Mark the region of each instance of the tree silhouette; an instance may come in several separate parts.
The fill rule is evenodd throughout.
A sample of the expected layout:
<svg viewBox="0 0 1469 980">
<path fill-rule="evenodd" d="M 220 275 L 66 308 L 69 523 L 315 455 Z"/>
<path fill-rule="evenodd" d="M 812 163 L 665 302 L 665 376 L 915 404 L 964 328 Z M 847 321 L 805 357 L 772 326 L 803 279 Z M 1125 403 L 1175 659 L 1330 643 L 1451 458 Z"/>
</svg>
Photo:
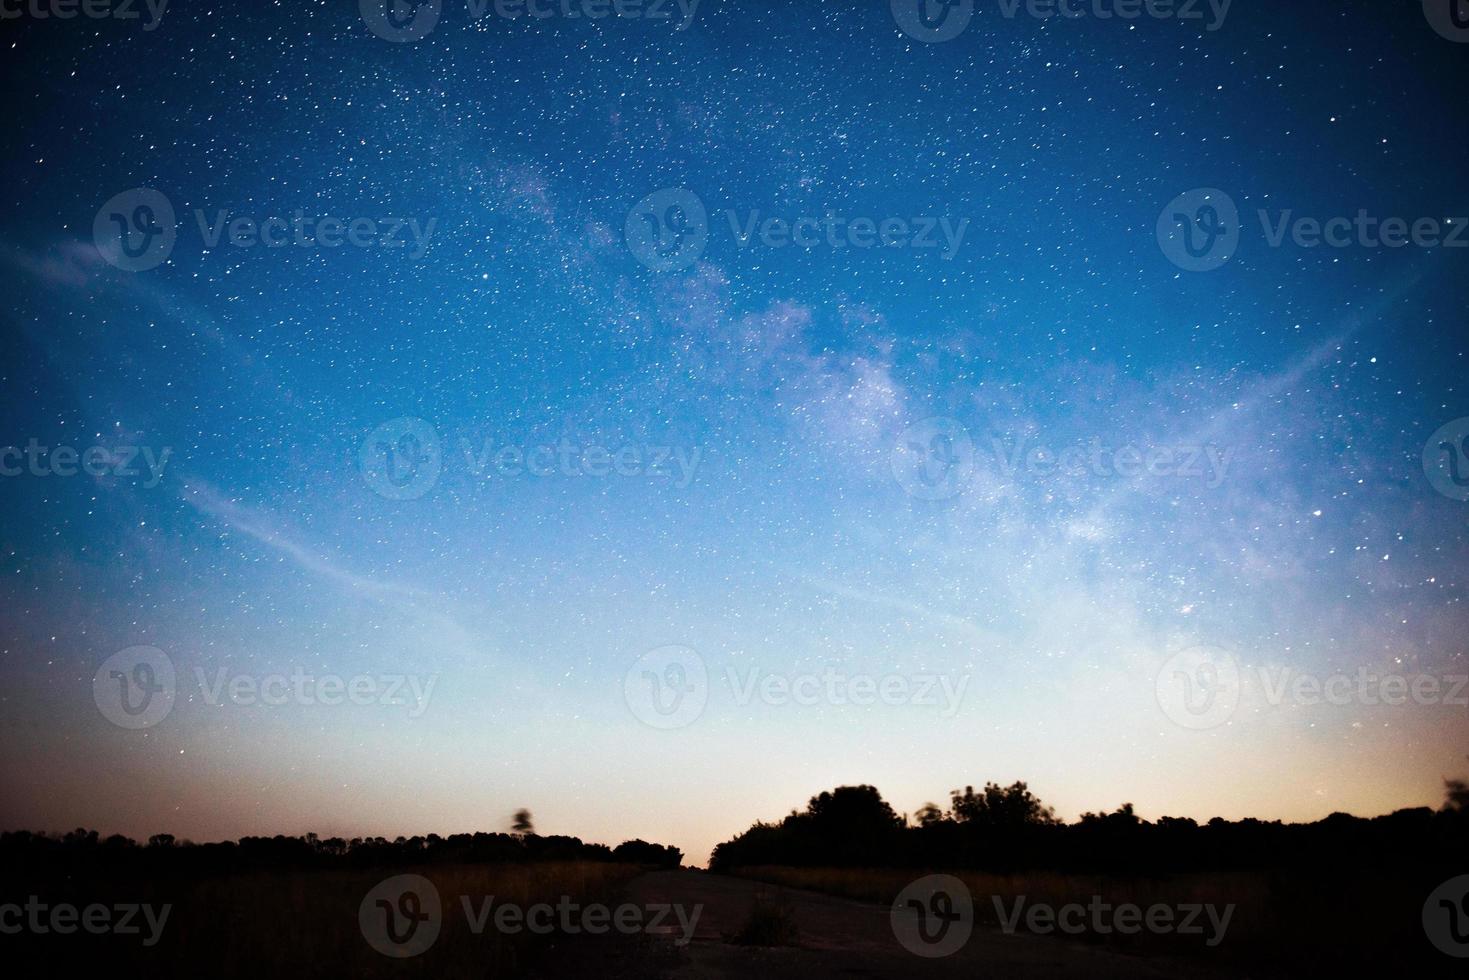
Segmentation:
<svg viewBox="0 0 1469 980">
<path fill-rule="evenodd" d="M 531 811 L 523 808 L 514 812 L 512 820 L 512 832 L 521 835 L 533 835 L 534 831 Z"/>
<path fill-rule="evenodd" d="M 919 826 L 926 827 L 936 825 L 942 822 L 946 818 L 943 812 L 935 803 L 927 802 L 915 812 L 915 819 Z"/>
<path fill-rule="evenodd" d="M 1164 816 L 1148 821 L 1128 802 L 1113 810 L 1083 813 L 1074 823 L 1063 822 L 1021 782 L 954 791 L 948 814 L 931 802 L 919 808 L 912 823 L 899 818 L 871 785 L 843 787 L 812 797 L 807 807 L 773 823 L 759 822 L 713 849 L 709 869 L 719 871 L 762 866 L 979 869 L 1003 875 L 1042 869 L 1080 874 L 1306 870 L 1320 874 L 1338 866 L 1342 854 L 1373 855 L 1377 863 L 1418 874 L 1420 866 L 1469 865 L 1469 780 L 1445 780 L 1447 801 L 1439 812 L 1419 806 L 1368 819 L 1337 813 L 1312 823 L 1295 824 L 1246 818 L 1235 821 Z"/>
<path fill-rule="evenodd" d="M 1444 779 L 1446 799 L 1443 809 L 1448 812 L 1463 814 L 1469 814 L 1469 783 L 1461 779 Z"/>
<path fill-rule="evenodd" d="M 951 793 L 952 811 L 956 822 L 998 829 L 1009 829 L 1030 826 L 1044 826 L 1056 823 L 1053 808 L 1046 806 L 1030 792 L 1025 782 L 1019 781 L 1008 787 L 1002 787 L 994 783 L 987 783 L 981 793 L 976 794 L 972 786 L 966 786 L 962 794 L 956 790 Z"/>
</svg>

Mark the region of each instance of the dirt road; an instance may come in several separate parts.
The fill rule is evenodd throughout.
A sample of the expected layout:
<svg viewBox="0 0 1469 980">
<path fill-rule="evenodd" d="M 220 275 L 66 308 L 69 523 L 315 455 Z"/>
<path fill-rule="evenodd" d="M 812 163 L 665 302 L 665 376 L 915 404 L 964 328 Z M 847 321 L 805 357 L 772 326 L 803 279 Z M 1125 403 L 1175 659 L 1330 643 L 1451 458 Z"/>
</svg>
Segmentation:
<svg viewBox="0 0 1469 980">
<path fill-rule="evenodd" d="M 787 980 L 821 980 L 825 978 L 971 978 L 975 977 L 1098 980 L 1110 978 L 1211 978 L 1235 976 L 1184 961 L 1125 956 L 1069 940 L 1009 934 L 979 927 L 956 953 L 931 959 L 907 950 L 894 936 L 888 908 L 689 870 L 645 874 L 631 883 L 626 900 L 639 905 L 680 904 L 687 910 L 702 906 L 690 943 L 678 944 L 683 929 L 673 916 L 653 937 L 624 937 L 620 943 L 568 944 L 547 965 L 557 976 L 593 975 L 601 977 L 655 977 L 670 980 Z M 765 948 L 731 944 L 726 940 L 745 924 L 758 891 L 788 904 L 800 934 L 796 946 Z"/>
</svg>

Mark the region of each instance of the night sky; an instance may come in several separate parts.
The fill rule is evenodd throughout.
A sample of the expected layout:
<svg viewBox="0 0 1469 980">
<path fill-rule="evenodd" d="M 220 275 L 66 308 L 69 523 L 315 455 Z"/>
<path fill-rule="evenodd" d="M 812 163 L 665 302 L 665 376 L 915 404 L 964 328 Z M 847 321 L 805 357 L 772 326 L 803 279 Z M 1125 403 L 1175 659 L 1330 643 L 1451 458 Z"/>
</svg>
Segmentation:
<svg viewBox="0 0 1469 980">
<path fill-rule="evenodd" d="M 985 0 L 952 39 L 904 19 L 883 1 L 703 0 L 688 16 L 604 18 L 508 18 L 445 0 L 431 29 L 346 2 L 170 3 L 160 19 L 45 19 L 9 0 L 0 38 L 7 83 L 0 264 L 0 464 L 0 827 L 216 839 L 251 834 L 387 835 L 505 829 L 514 808 L 531 808 L 538 832 L 676 843 L 699 863 L 716 842 L 840 783 L 874 783 L 901 813 L 969 783 L 1023 779 L 1064 817 L 1132 801 L 1141 815 L 1315 820 L 1339 809 L 1365 816 L 1442 801 L 1442 778 L 1469 772 L 1469 691 L 1447 693 L 1469 669 L 1469 449 L 1469 233 L 1460 245 L 1301 244 L 1280 222 L 1402 218 L 1459 234 L 1469 210 L 1469 43 L 1411 1 L 1234 4 L 1201 18 L 1037 18 Z M 1444 695 L 1388 704 L 1272 696 L 1272 678 L 1438 678 Z M 826 687 L 806 702 L 759 693 L 764 680 L 836 676 L 893 683 L 901 696 L 868 704 Z M 155 718 L 109 709 L 111 686 L 153 678 Z M 1225 699 L 1199 712 L 1168 695 L 1179 662 Z M 315 681 L 280 704 L 249 703 L 249 686 L 295 672 Z M 318 691 L 322 678 L 379 685 L 340 704 Z M 135 647 L 159 650 L 174 677 L 137 672 Z"/>
</svg>

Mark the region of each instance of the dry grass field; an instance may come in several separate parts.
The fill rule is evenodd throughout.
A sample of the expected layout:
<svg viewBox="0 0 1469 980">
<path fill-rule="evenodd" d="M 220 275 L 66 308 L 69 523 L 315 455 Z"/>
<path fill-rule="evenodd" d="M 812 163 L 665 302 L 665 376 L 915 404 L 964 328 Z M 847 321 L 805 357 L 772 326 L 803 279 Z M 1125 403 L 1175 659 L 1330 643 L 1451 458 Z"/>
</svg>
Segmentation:
<svg viewBox="0 0 1469 980">
<path fill-rule="evenodd" d="M 1144 908 L 1159 902 L 1176 908 L 1186 904 L 1235 905 L 1222 941 L 1212 948 L 1204 944 L 1212 931 L 1204 917 L 1204 936 L 1156 935 L 1143 930 L 1131 935 L 1086 933 L 1069 938 L 1057 929 L 1050 934 L 1066 941 L 1099 944 L 1117 952 L 1188 957 L 1246 968 L 1283 968 L 1284 973 L 1341 967 L 1357 962 L 1406 962 L 1423 953 L 1424 945 L 1418 914 L 1425 889 L 1410 876 L 1350 872 L 1330 878 L 1257 872 L 1183 874 L 1160 877 L 1081 875 L 1038 872 L 1004 875 L 962 871 L 954 874 L 966 884 L 973 898 L 975 919 L 981 928 L 1000 929 L 1001 923 L 996 897 L 1010 915 L 1016 898 L 1023 895 L 1029 905 L 1087 904 L 1095 894 L 1111 905 L 1131 903 Z M 888 869 L 829 869 L 761 866 L 739 870 L 742 877 L 885 905 L 923 872 Z"/>
<path fill-rule="evenodd" d="M 496 905 L 555 904 L 564 897 L 575 903 L 614 902 L 623 885 L 641 871 L 635 866 L 596 862 L 537 864 L 455 865 L 368 871 L 321 871 L 235 875 L 194 881 L 123 881 L 114 879 L 76 882 L 44 896 L 49 903 L 168 903 L 173 907 L 159 943 L 146 949 L 138 937 L 70 935 L 30 936 L 26 953 L 48 963 L 121 970 L 124 975 L 247 977 L 426 977 L 441 978 L 503 976 L 521 973 L 548 941 L 524 931 L 511 935 L 499 933 L 492 923 L 476 935 L 464 914 L 460 898 L 467 895 L 476 909 L 492 895 Z M 433 883 L 442 901 L 442 929 L 428 950 L 410 959 L 392 959 L 372 949 L 357 922 L 359 907 L 368 891 L 385 878 L 404 873 L 421 874 Z"/>
</svg>

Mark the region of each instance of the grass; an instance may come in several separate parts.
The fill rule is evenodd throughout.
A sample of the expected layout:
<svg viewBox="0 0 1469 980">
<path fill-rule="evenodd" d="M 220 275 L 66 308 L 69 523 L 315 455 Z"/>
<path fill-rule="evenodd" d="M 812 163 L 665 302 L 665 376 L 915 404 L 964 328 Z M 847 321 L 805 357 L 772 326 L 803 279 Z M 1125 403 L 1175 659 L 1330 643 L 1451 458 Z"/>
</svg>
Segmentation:
<svg viewBox="0 0 1469 980">
<path fill-rule="evenodd" d="M 476 909 L 491 895 L 495 905 L 556 903 L 564 896 L 575 903 L 614 902 L 622 886 L 642 870 L 634 866 L 588 862 L 517 865 L 456 865 L 362 871 L 334 871 L 249 874 L 197 881 L 101 881 L 70 885 L 69 895 L 52 888 L 35 890 L 51 903 L 129 902 L 173 905 L 161 942 L 147 950 L 136 937 L 68 935 L 30 936 L 30 951 L 56 963 L 79 960 L 132 974 L 229 977 L 431 977 L 435 978 L 515 976 L 548 940 L 529 933 L 501 934 L 491 921 L 479 935 L 472 931 L 460 900 L 467 895 Z M 370 948 L 358 925 L 358 909 L 367 892 L 385 878 L 405 873 L 420 874 L 434 883 L 442 902 L 442 930 L 431 948 L 412 959 L 393 960 Z"/>
<path fill-rule="evenodd" d="M 1425 942 L 1418 916 L 1426 889 L 1411 875 L 1361 873 L 1349 867 L 1336 874 L 1242 872 L 1186 874 L 1155 877 L 1080 875 L 1040 872 L 1003 875 L 961 871 L 952 873 L 966 884 L 973 898 L 975 921 L 981 927 L 1000 928 L 997 896 L 1008 914 L 1016 897 L 1025 896 L 1028 905 L 1087 904 L 1093 895 L 1114 906 L 1124 903 L 1139 905 L 1233 904 L 1235 908 L 1222 941 L 1213 949 L 1204 944 L 1214 930 L 1206 917 L 1200 917 L 1204 935 L 1088 933 L 1069 938 L 1058 930 L 1051 935 L 1100 945 L 1129 954 L 1197 957 L 1232 964 L 1276 964 L 1291 971 L 1337 969 L 1362 961 L 1387 962 L 1425 955 Z M 739 869 L 742 877 L 884 905 L 892 903 L 902 888 L 928 872 L 885 869 L 829 869 L 761 866 Z"/>
<path fill-rule="evenodd" d="M 726 940 L 737 945 L 772 947 L 797 945 L 800 938 L 793 909 L 785 898 L 778 894 L 773 897 L 765 891 L 756 889 L 750 912 L 739 930 Z"/>
</svg>

